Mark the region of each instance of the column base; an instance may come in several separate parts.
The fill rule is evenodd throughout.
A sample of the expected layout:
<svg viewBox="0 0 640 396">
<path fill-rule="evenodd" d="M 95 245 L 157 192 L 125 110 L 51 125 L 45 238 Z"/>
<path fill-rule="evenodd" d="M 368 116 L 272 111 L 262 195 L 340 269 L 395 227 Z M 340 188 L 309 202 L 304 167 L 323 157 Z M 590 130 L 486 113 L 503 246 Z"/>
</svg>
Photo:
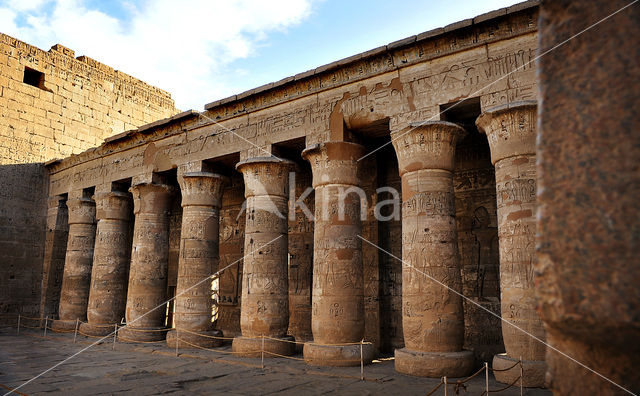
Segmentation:
<svg viewBox="0 0 640 396">
<path fill-rule="evenodd" d="M 80 323 L 79 331 L 88 335 L 93 336 L 106 336 L 113 333 L 115 330 L 115 324 L 102 324 Z"/>
<path fill-rule="evenodd" d="M 218 347 L 223 345 L 223 340 L 218 338 L 209 338 L 212 337 L 222 337 L 223 335 L 222 331 L 218 330 L 204 331 L 193 331 L 198 334 L 189 333 L 182 331 L 177 331 L 174 329 L 166 333 L 166 339 L 168 347 L 172 348 L 176 348 L 176 333 L 180 333 L 178 334 L 180 341 L 178 347 L 180 349 L 199 348 L 197 347 L 206 348 L 211 348 Z"/>
<path fill-rule="evenodd" d="M 165 327 L 148 327 L 144 328 L 136 327 L 131 327 L 127 326 L 122 328 L 118 332 L 118 340 L 126 342 L 155 342 L 165 340 L 167 331 L 170 330 Z"/>
<path fill-rule="evenodd" d="M 286 336 L 279 339 L 267 338 L 264 339 L 264 357 L 266 358 L 279 357 L 273 354 L 288 356 L 295 354 L 295 339 L 291 336 Z M 237 336 L 233 341 L 232 346 L 232 350 L 237 356 L 248 357 L 261 357 L 262 355 L 263 340 L 259 337 L 251 338 L 247 337 Z"/>
<path fill-rule="evenodd" d="M 464 350 L 457 352 L 426 352 L 410 350 L 405 348 L 395 350 L 395 370 L 402 374 L 421 377 L 426 377 L 439 378 L 445 376 L 455 378 L 463 377 L 469 375 L 473 369 L 475 362 L 473 352 Z"/>
<path fill-rule="evenodd" d="M 319 366 L 346 367 L 361 365 L 361 351 L 364 364 L 370 364 L 377 354 L 376 348 L 371 344 L 363 344 L 361 349 L 361 344 L 347 345 L 327 345 L 311 342 L 304 343 L 303 353 L 305 362 L 310 365 Z"/>
<path fill-rule="evenodd" d="M 547 369 L 547 365 L 545 361 L 529 361 L 523 360 L 523 387 L 532 387 L 545 388 L 545 376 Z M 515 367 L 506 371 L 494 371 L 494 375 L 497 381 L 506 384 L 512 384 L 521 374 L 520 366 L 516 365 Z M 493 356 L 492 368 L 495 370 L 504 370 L 512 366 L 518 362 L 518 359 L 513 359 L 505 353 Z M 520 381 L 516 381 L 516 385 L 520 385 Z"/>
<path fill-rule="evenodd" d="M 76 327 L 76 320 L 54 320 L 51 325 L 51 329 L 54 331 L 74 331 Z"/>
</svg>

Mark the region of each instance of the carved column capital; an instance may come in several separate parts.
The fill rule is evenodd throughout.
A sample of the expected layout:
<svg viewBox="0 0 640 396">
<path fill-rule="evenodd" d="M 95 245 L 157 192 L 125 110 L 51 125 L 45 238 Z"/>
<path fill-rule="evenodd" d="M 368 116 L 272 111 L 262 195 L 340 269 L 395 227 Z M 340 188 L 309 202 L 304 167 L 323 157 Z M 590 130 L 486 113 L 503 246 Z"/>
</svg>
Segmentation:
<svg viewBox="0 0 640 396">
<path fill-rule="evenodd" d="M 129 221 L 131 216 L 132 200 L 130 194 L 123 192 L 104 192 L 95 194 L 93 198 L 96 204 L 96 217 L 98 220 L 107 219 Z"/>
<path fill-rule="evenodd" d="M 534 155 L 536 151 L 535 145 L 537 116 L 537 101 L 519 101 L 486 109 L 476 120 L 476 125 L 481 132 L 486 134 L 490 146 L 492 163 L 495 165 L 500 160 L 511 157 L 521 155 Z"/>
<path fill-rule="evenodd" d="M 133 195 L 134 211 L 135 215 L 142 213 L 154 213 L 159 211 L 168 212 L 171 195 L 173 191 L 173 187 L 163 184 L 147 183 L 143 183 L 132 186 L 129 190 Z"/>
<path fill-rule="evenodd" d="M 409 129 L 400 130 L 391 134 L 392 142 L 398 158 L 400 176 L 408 172 L 426 169 L 440 169 L 452 171 L 454 166 L 454 157 L 456 144 L 466 133 L 462 126 L 446 121 L 424 121 L 410 124 Z"/>
<path fill-rule="evenodd" d="M 311 164 L 313 175 L 313 187 L 316 188 L 323 185 L 332 184 L 360 185 L 360 179 L 358 172 L 360 160 L 366 153 L 365 147 L 356 143 L 337 141 L 332 141 L 313 145 L 306 148 L 302 153 L 302 157 L 307 160 Z"/>
<path fill-rule="evenodd" d="M 96 205 L 94 201 L 89 198 L 84 197 L 82 198 L 76 198 L 67 200 L 66 204 L 68 208 L 69 217 L 68 224 L 94 224 L 96 221 Z"/>
<path fill-rule="evenodd" d="M 265 195 L 284 197 L 288 198 L 289 192 L 288 188 L 289 178 L 289 172 L 295 168 L 295 163 L 291 161 L 272 157 L 253 157 L 240 162 L 236 165 L 236 169 L 243 174 L 245 185 L 245 197 Z"/>
<path fill-rule="evenodd" d="M 209 206 L 217 208 L 221 208 L 221 200 L 223 188 L 229 181 L 225 176 L 219 174 L 208 172 L 189 172 L 184 174 L 180 180 L 182 198 L 181 207 L 190 206 Z"/>
</svg>

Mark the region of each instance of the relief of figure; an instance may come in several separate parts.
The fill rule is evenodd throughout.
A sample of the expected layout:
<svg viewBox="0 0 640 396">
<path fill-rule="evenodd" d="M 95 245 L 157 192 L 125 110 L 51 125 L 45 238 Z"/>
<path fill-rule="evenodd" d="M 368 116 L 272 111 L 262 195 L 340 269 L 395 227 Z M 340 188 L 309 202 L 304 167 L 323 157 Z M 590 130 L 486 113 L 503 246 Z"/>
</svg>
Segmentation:
<svg viewBox="0 0 640 396">
<path fill-rule="evenodd" d="M 497 227 L 490 226 L 491 220 L 488 210 L 483 205 L 474 210 L 474 214 L 472 228 L 472 233 L 476 240 L 477 251 L 476 278 L 476 295 L 480 301 L 486 301 L 493 297 L 499 297 L 499 274 L 498 267 L 499 263 L 498 254 L 498 238 Z"/>
</svg>

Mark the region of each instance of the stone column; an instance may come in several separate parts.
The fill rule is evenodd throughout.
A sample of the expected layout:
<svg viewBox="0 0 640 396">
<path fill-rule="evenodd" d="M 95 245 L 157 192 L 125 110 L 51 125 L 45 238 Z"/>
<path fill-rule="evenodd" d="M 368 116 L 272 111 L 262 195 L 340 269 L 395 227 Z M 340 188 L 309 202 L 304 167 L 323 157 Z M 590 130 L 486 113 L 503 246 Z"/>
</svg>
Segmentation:
<svg viewBox="0 0 640 396">
<path fill-rule="evenodd" d="M 360 366 L 360 345 L 350 345 L 359 342 L 364 338 L 365 323 L 363 279 L 362 246 L 361 196 L 365 194 L 359 188 L 358 161 L 365 153 L 365 148 L 359 144 L 337 141 L 309 146 L 301 155 L 311 163 L 315 193 L 315 212 L 312 300 L 312 323 L 313 341 L 304 344 L 304 357 L 307 364 L 327 366 Z M 370 344 L 364 344 L 364 361 L 369 364 L 375 355 L 375 348 Z"/>
<path fill-rule="evenodd" d="M 49 197 L 47 215 L 47 230 L 43 263 L 43 273 L 41 302 L 40 309 L 43 317 L 57 317 L 60 300 L 60 293 L 61 289 L 68 236 L 68 212 L 65 198 L 61 196 Z"/>
<path fill-rule="evenodd" d="M 85 333 L 97 336 L 106 335 L 114 331 L 114 323 L 120 323 L 124 316 L 127 292 L 127 286 L 131 248 L 130 226 L 132 207 L 131 194 L 123 192 L 99 192 L 94 197 L 96 204 L 96 217 L 98 221 L 95 246 L 87 315 L 88 323 L 81 324 L 81 330 Z"/>
<path fill-rule="evenodd" d="M 242 278 L 241 331 L 242 335 L 235 338 L 233 342 L 233 351 L 245 356 L 260 356 L 263 335 L 270 338 L 264 340 L 264 351 L 284 355 L 293 354 L 295 346 L 293 337 L 287 336 L 289 316 L 288 293 L 288 200 L 289 196 L 288 175 L 293 166 L 292 162 L 271 157 L 258 157 L 248 159 L 237 164 L 236 168 L 243 174 L 245 185 L 246 208 L 245 253 Z M 266 358 L 276 355 L 265 354 Z"/>
<path fill-rule="evenodd" d="M 77 320 L 86 321 L 88 300 L 90 285 L 96 228 L 95 217 L 95 202 L 87 197 L 71 198 L 67 201 L 69 230 L 59 307 L 59 320 L 53 322 L 53 329 L 66 330 L 74 329 Z"/>
<path fill-rule="evenodd" d="M 182 215 L 181 238 L 175 303 L 174 324 L 181 340 L 179 348 L 191 348 L 191 344 L 203 347 L 222 346 L 222 340 L 206 337 L 210 336 L 222 336 L 222 332 L 214 329 L 212 319 L 212 280 L 210 276 L 218 270 L 219 262 L 219 214 L 225 177 L 214 173 L 204 172 L 192 172 L 184 174 L 180 180 L 182 196 Z M 176 348 L 176 330 L 172 330 L 167 335 L 167 342 L 170 347 Z"/>
<path fill-rule="evenodd" d="M 496 175 L 496 180 L 501 296 L 502 330 L 506 354 L 494 355 L 493 369 L 504 369 L 510 367 L 522 357 L 524 361 L 524 385 L 528 387 L 544 387 L 545 361 L 545 345 L 533 338 L 529 334 L 545 340 L 544 328 L 536 310 L 533 267 L 536 260 L 535 249 L 536 215 L 536 164 L 535 145 L 536 123 L 536 101 L 527 101 L 503 105 L 486 110 L 476 121 L 478 128 L 487 135 Z M 511 384 L 520 374 L 520 367 L 494 373 L 498 381 Z M 506 321 L 520 327 L 524 332 L 504 322 Z"/>
<path fill-rule="evenodd" d="M 165 329 L 166 311 L 166 297 L 169 243 L 169 210 L 172 187 L 162 184 L 146 183 L 136 185 L 130 188 L 133 195 L 135 222 L 134 226 L 130 270 L 125 315 L 127 326 L 120 331 L 119 335 L 124 339 L 135 341 L 157 341 L 165 339 L 165 332 L 160 330 Z"/>
<path fill-rule="evenodd" d="M 461 377 L 469 374 L 474 364 L 473 352 L 463 350 L 464 334 L 464 323 L 462 299 L 458 293 L 462 291 L 455 213 L 455 199 L 453 185 L 453 171 L 456 142 L 465 134 L 464 129 L 453 123 L 441 121 L 427 121 L 410 125 L 410 130 L 400 130 L 392 134 L 392 141 L 397 155 L 402 183 L 402 289 L 404 348 L 395 350 L 395 368 L 399 373 L 428 377 Z"/>
</svg>

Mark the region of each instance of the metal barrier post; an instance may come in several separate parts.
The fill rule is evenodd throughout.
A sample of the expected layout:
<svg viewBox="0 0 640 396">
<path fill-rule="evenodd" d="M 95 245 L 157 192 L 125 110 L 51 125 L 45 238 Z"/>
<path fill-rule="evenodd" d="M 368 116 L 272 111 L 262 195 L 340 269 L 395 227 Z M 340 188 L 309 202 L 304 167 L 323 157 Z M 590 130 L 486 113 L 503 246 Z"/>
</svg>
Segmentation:
<svg viewBox="0 0 640 396">
<path fill-rule="evenodd" d="M 177 358 L 179 355 L 179 349 L 178 351 L 179 345 L 179 333 L 177 327 L 176 330 L 176 347 L 175 354 Z"/>
<path fill-rule="evenodd" d="M 364 339 L 362 339 L 360 345 L 360 354 L 361 372 L 361 380 L 364 381 L 364 370 L 363 351 L 363 347 Z"/>
<path fill-rule="evenodd" d="M 117 335 L 118 329 L 118 325 L 116 322 L 114 326 L 115 327 L 113 340 L 112 349 L 113 350 L 115 350 L 115 347 Z"/>
<path fill-rule="evenodd" d="M 523 382 L 524 378 L 523 377 L 524 371 L 523 366 L 522 357 L 520 357 L 520 395 L 523 396 Z"/>
<path fill-rule="evenodd" d="M 264 369 L 264 335 L 262 335 L 261 342 L 261 368 Z"/>
<path fill-rule="evenodd" d="M 79 323 L 79 319 L 77 317 L 76 322 L 74 334 L 74 341 L 72 342 L 76 343 L 77 336 Z"/>
<path fill-rule="evenodd" d="M 44 332 L 43 336 L 46 337 L 48 324 L 48 314 L 45 318 L 44 328 Z"/>
<path fill-rule="evenodd" d="M 444 385 L 444 396 L 447 396 L 447 377 L 445 376 L 443 377 Z"/>
<path fill-rule="evenodd" d="M 486 394 L 489 395 L 489 373 L 488 362 L 485 362 L 485 378 Z"/>
</svg>

